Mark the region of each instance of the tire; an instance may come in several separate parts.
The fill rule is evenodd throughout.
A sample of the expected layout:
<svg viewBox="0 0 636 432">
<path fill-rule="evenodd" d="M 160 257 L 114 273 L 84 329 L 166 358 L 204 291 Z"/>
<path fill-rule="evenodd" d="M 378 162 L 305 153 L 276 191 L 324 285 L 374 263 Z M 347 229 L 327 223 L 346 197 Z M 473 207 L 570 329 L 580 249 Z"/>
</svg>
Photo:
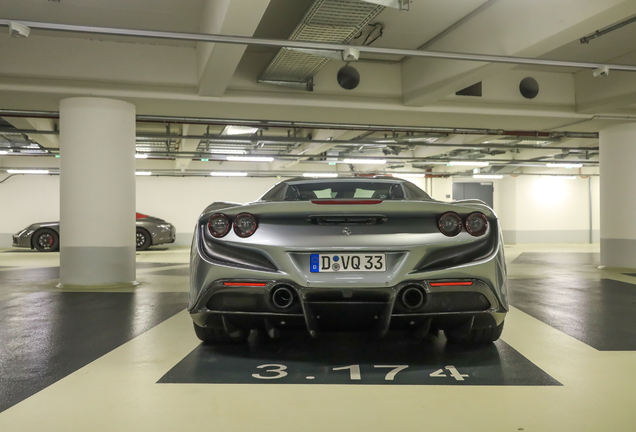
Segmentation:
<svg viewBox="0 0 636 432">
<path fill-rule="evenodd" d="M 193 323 L 195 332 L 197 337 L 206 344 L 226 344 L 239 343 L 244 342 L 247 338 L 247 334 L 243 337 L 235 338 L 230 336 L 223 328 L 203 327 L 198 326 L 196 323 Z"/>
<path fill-rule="evenodd" d="M 494 342 L 499 339 L 502 333 L 504 325 L 504 321 L 496 327 L 477 329 L 471 329 L 467 335 L 451 330 L 444 330 L 444 333 L 449 342 L 467 344 L 485 344 Z"/>
<path fill-rule="evenodd" d="M 150 234 L 147 230 L 140 228 L 136 228 L 136 251 L 142 251 L 146 250 L 150 247 L 152 243 Z"/>
<path fill-rule="evenodd" d="M 33 234 L 32 241 L 33 246 L 37 251 L 42 252 L 53 252 L 59 250 L 59 235 L 53 230 L 48 228 L 44 228 L 37 231 Z"/>
</svg>

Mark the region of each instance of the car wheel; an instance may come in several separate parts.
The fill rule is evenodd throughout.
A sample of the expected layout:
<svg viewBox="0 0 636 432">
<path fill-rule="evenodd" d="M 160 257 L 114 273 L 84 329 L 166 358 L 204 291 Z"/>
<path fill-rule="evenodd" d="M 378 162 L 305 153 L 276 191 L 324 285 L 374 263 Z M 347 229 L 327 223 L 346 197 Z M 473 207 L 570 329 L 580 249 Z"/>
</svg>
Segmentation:
<svg viewBox="0 0 636 432">
<path fill-rule="evenodd" d="M 151 238 L 149 233 L 145 229 L 137 228 L 136 231 L 136 251 L 142 251 L 148 249 L 151 245 Z"/>
<path fill-rule="evenodd" d="M 461 332 L 454 330 L 443 330 L 447 340 L 453 343 L 480 344 L 491 343 L 499 339 L 502 333 L 504 325 L 504 321 L 496 327 L 476 329 L 472 329 L 467 333 Z"/>
<path fill-rule="evenodd" d="M 36 231 L 33 235 L 32 243 L 34 248 L 38 251 L 43 252 L 51 252 L 59 250 L 59 235 L 55 231 L 51 229 L 46 228 Z"/>
<path fill-rule="evenodd" d="M 205 327 L 201 327 L 194 323 L 193 322 L 196 335 L 200 340 L 207 344 L 224 344 L 237 343 L 244 342 L 247 338 L 248 334 L 246 333 L 240 337 L 233 337 L 228 334 L 224 328 Z"/>
</svg>

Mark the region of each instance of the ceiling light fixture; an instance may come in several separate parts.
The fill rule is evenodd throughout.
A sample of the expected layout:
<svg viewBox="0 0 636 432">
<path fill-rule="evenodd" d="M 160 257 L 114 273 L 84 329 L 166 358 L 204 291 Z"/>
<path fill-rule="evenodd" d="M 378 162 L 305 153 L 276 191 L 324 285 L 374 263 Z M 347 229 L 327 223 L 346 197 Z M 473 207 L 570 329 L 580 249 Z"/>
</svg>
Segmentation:
<svg viewBox="0 0 636 432">
<path fill-rule="evenodd" d="M 486 174 L 479 175 L 475 174 L 477 175 L 473 175 L 473 178 L 478 179 L 502 179 L 503 177 L 503 175 L 484 175 Z"/>
<path fill-rule="evenodd" d="M 18 170 L 9 169 L 8 168 L 7 173 L 12 174 L 49 174 L 49 170 Z"/>
<path fill-rule="evenodd" d="M 338 177 L 338 174 L 336 173 L 303 173 L 303 177 L 310 177 L 329 178 L 334 178 Z"/>
<path fill-rule="evenodd" d="M 448 163 L 447 166 L 473 166 L 484 167 L 489 165 L 489 162 L 466 161 L 454 161 Z"/>
<path fill-rule="evenodd" d="M 135 154 L 135 158 L 144 159 L 148 158 L 148 155 L 146 154 Z"/>
<path fill-rule="evenodd" d="M 546 167 L 561 168 L 579 168 L 583 167 L 583 164 L 575 163 L 548 163 L 547 162 Z"/>
<path fill-rule="evenodd" d="M 340 163 L 353 164 L 386 164 L 386 160 L 382 159 L 345 159 Z"/>
<path fill-rule="evenodd" d="M 245 172 L 230 172 L 216 171 L 210 173 L 211 176 L 228 177 L 245 177 L 249 174 Z"/>
<path fill-rule="evenodd" d="M 274 157 L 262 157 L 240 156 L 228 156 L 227 159 L 229 161 L 233 161 L 254 162 L 270 162 L 274 161 Z"/>
<path fill-rule="evenodd" d="M 8 153 L 8 151 L 0 151 L 0 155 L 7 155 Z"/>
<path fill-rule="evenodd" d="M 222 131 L 221 135 L 250 135 L 256 133 L 259 129 L 254 127 L 244 126 L 228 125 Z"/>
<path fill-rule="evenodd" d="M 152 172 L 138 171 L 137 172 L 136 170 L 135 175 L 142 176 L 148 176 L 152 175 Z"/>
</svg>

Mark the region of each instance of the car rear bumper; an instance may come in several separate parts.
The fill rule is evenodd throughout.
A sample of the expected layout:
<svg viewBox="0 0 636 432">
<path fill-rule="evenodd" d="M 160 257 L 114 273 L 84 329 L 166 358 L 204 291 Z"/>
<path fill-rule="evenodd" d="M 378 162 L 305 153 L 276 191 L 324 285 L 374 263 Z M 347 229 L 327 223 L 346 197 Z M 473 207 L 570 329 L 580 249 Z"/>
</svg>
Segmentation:
<svg viewBox="0 0 636 432">
<path fill-rule="evenodd" d="M 283 328 L 306 327 L 311 335 L 316 336 L 323 331 L 373 331 L 383 336 L 388 330 L 427 330 L 432 326 L 438 328 L 457 328 L 469 322 L 472 328 L 484 328 L 496 326 L 503 321 L 506 311 L 488 286 L 480 280 L 468 279 L 458 281 L 469 285 L 433 286 L 437 281 L 414 279 L 391 287 L 369 288 L 316 288 L 300 286 L 287 280 L 255 281 L 218 280 L 214 282 L 190 312 L 195 323 L 202 327 L 224 327 L 244 329 L 259 328 Z M 293 294 L 293 301 L 285 308 L 277 307 L 272 295 L 281 287 L 287 287 Z M 404 301 L 404 293 L 408 288 L 418 290 L 422 295 L 421 305 L 409 308 Z M 245 286 L 226 286 L 239 283 Z"/>
</svg>

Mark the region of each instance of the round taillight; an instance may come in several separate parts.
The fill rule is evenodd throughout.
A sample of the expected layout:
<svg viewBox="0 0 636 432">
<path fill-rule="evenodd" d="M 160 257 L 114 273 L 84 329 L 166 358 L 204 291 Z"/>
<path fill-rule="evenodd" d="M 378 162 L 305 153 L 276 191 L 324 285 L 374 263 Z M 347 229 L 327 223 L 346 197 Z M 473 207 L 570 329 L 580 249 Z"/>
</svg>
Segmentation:
<svg viewBox="0 0 636 432">
<path fill-rule="evenodd" d="M 443 214 L 440 218 L 438 222 L 439 229 L 444 235 L 452 237 L 457 235 L 461 232 L 462 228 L 462 221 L 459 215 L 453 212 L 448 212 Z"/>
<path fill-rule="evenodd" d="M 478 212 L 474 212 L 469 215 L 466 219 L 466 224 L 465 222 L 466 229 L 471 235 L 476 236 L 480 236 L 486 233 L 488 225 L 487 217 L 482 213 Z"/>
<path fill-rule="evenodd" d="M 233 226 L 234 226 L 234 231 L 237 236 L 244 238 L 251 236 L 255 232 L 258 227 L 257 221 L 254 216 L 248 213 L 241 213 L 235 218 Z"/>
<path fill-rule="evenodd" d="M 231 226 L 228 217 L 223 214 L 217 213 L 211 216 L 208 222 L 208 229 L 210 233 L 213 237 L 218 238 L 225 236 L 229 231 Z"/>
</svg>

